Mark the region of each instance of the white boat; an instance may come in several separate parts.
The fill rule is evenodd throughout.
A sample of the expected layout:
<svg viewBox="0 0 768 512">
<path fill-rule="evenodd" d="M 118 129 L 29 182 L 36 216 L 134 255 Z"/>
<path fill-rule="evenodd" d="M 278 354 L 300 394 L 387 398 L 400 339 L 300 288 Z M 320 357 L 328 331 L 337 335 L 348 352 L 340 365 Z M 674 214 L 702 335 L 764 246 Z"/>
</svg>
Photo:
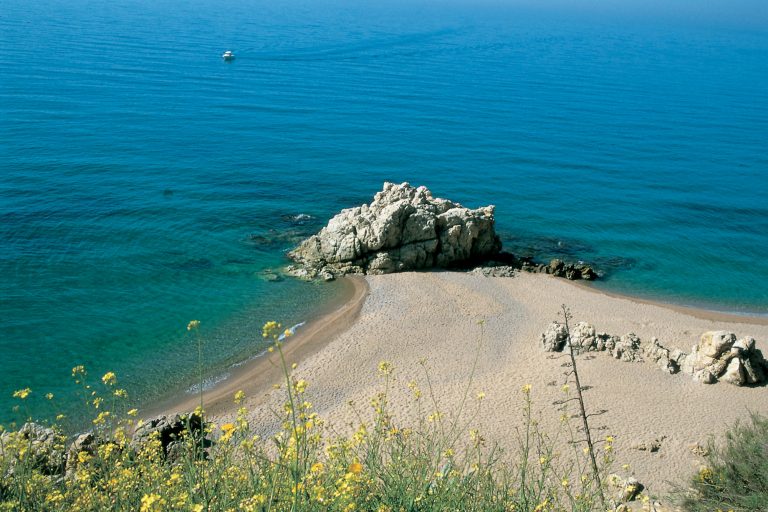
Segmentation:
<svg viewBox="0 0 768 512">
<path fill-rule="evenodd" d="M 234 60 L 235 58 L 235 56 L 232 51 L 227 50 L 227 51 L 224 52 L 222 56 L 223 60 L 228 61 Z"/>
</svg>

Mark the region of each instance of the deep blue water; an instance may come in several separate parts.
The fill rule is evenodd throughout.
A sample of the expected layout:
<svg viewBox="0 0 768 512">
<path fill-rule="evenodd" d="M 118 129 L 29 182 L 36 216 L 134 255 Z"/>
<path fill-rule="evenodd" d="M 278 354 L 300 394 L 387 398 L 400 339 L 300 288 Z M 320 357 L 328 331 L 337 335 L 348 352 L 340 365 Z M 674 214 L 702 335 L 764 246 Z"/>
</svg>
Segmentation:
<svg viewBox="0 0 768 512">
<path fill-rule="evenodd" d="M 269 319 L 297 322 L 308 317 L 337 292 L 339 287 L 264 279 L 264 270 L 285 265 L 284 251 L 341 208 L 369 201 L 385 180 L 427 185 L 435 194 L 473 206 L 494 203 L 507 249 L 596 262 L 608 275 L 598 286 L 617 292 L 722 310 L 768 315 L 768 30 L 671 22 L 663 24 L 556 16 L 518 9 L 490 7 L 301 2 L 117 1 L 6 0 L 0 8 L 0 420 L 8 420 L 13 389 L 31 386 L 34 410 L 72 411 L 68 374 L 73 365 L 85 363 L 95 376 L 112 369 L 133 394 L 151 400 L 195 382 L 196 348 L 184 329 L 189 319 L 201 319 L 209 376 L 259 350 L 259 327 Z M 53 409 L 43 409 L 41 395 L 51 390 L 59 396 Z M 227 64 L 219 56 L 227 48 L 238 58 Z M 291 219 L 300 213 L 313 216 L 302 224 Z"/>
</svg>

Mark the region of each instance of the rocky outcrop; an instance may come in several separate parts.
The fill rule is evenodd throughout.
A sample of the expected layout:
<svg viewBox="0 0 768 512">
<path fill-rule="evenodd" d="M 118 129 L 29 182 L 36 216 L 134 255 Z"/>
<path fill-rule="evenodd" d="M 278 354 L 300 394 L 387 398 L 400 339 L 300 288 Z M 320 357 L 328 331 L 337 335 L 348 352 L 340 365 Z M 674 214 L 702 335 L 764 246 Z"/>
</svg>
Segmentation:
<svg viewBox="0 0 768 512">
<path fill-rule="evenodd" d="M 24 465 L 37 469 L 44 475 L 57 475 L 63 472 L 65 465 L 64 438 L 52 428 L 48 428 L 36 423 L 28 422 L 23 425 L 21 429 L 14 432 L 3 432 L 0 436 L 0 460 L 12 453 L 14 458 L 8 461 L 6 468 L 8 472 L 5 477 L 12 476 L 18 461 L 15 457 L 20 453 L 24 453 Z"/>
<path fill-rule="evenodd" d="M 574 263 L 566 263 L 559 259 L 552 259 L 549 264 L 537 263 L 531 258 L 527 257 L 519 258 L 512 254 L 503 251 L 471 271 L 489 277 L 513 277 L 516 272 L 523 271 L 533 273 L 544 273 L 572 280 L 593 280 L 598 278 L 598 273 L 590 266 L 582 262 Z"/>
<path fill-rule="evenodd" d="M 301 243 L 299 247 L 288 254 L 298 265 L 288 269 L 292 274 L 302 277 L 321 277 L 326 279 L 342 274 L 380 274 L 437 267 L 450 267 L 489 257 L 499 252 L 502 243 L 494 230 L 494 206 L 469 209 L 448 200 L 434 197 L 426 187 L 414 187 L 406 183 L 399 184 L 385 183 L 382 191 L 376 194 L 372 203 L 344 210 L 332 218 L 320 232 Z"/>
<path fill-rule="evenodd" d="M 740 386 L 761 384 L 767 381 L 768 371 L 768 362 L 764 358 L 762 352 L 756 348 L 754 339 L 750 337 L 738 339 L 734 333 L 723 331 L 710 331 L 703 334 L 699 343 L 692 348 L 692 352 L 686 356 L 682 362 L 682 369 L 687 373 L 692 373 L 695 379 L 706 384 L 722 381 Z"/>
<path fill-rule="evenodd" d="M 665 372 L 672 374 L 680 372 L 691 375 L 694 380 L 706 384 L 711 384 L 721 381 L 739 386 L 748 385 L 759 385 L 768 383 L 768 364 L 753 338 L 749 337 L 738 339 L 734 333 L 723 331 L 709 331 L 702 334 L 699 344 L 693 346 L 691 352 L 687 353 L 677 349 L 671 350 L 663 346 L 657 338 L 652 338 L 645 345 L 633 332 L 620 337 L 602 332 L 598 333 L 593 326 L 586 322 L 579 322 L 570 328 L 570 339 L 564 324 L 553 321 L 539 337 L 545 351 L 562 351 L 569 342 L 575 353 L 595 351 L 607 351 L 615 358 L 626 362 L 650 360 Z"/>
</svg>

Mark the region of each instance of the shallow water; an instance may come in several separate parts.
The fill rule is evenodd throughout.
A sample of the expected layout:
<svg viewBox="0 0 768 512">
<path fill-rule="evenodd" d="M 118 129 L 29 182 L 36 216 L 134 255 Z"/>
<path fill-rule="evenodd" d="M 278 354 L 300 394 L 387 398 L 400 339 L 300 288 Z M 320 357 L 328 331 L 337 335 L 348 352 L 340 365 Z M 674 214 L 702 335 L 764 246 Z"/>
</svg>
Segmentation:
<svg viewBox="0 0 768 512">
<path fill-rule="evenodd" d="M 265 320 L 280 319 L 289 325 L 305 319 L 337 292 L 336 287 L 265 279 L 264 271 L 285 264 L 284 251 L 342 208 L 368 201 L 385 180 L 428 185 L 434 194 L 474 206 L 493 203 L 507 249 L 595 262 L 607 273 L 599 287 L 659 300 L 768 315 L 768 155 L 768 32 L 676 24 L 662 26 L 556 18 L 515 10 L 453 6 L 230 2 L 225 13 L 209 2 L 72 2 L 4 2 L 0 22 L 0 230 L 0 354 L 0 420 L 9 420 L 12 390 L 32 386 L 34 411 L 74 411 L 67 374 L 75 364 L 86 364 L 94 376 L 113 369 L 134 396 L 149 400 L 195 384 L 197 342 L 184 330 L 188 320 L 199 318 L 209 378 L 261 349 L 258 330 Z M 58 395 L 50 409 L 40 397 L 49 390 Z M 227 64 L 218 56 L 231 48 L 238 58 Z"/>
</svg>

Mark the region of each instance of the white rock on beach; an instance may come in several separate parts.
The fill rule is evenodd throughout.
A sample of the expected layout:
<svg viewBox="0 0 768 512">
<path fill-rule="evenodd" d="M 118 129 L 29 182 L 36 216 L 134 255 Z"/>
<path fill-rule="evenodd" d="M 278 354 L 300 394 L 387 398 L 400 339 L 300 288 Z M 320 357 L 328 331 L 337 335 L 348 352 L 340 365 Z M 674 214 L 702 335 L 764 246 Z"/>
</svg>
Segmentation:
<svg viewBox="0 0 768 512">
<path fill-rule="evenodd" d="M 768 363 L 756 346 L 754 338 L 748 336 L 737 340 L 734 333 L 726 331 L 706 331 L 700 338 L 700 343 L 693 346 L 690 355 L 678 349 L 671 350 L 665 347 L 656 337 L 652 337 L 649 342 L 643 345 L 640 338 L 632 332 L 620 337 L 603 332 L 596 333 L 594 327 L 586 322 L 579 322 L 571 328 L 570 339 L 575 352 L 593 351 L 607 351 L 616 359 L 627 362 L 641 362 L 646 358 L 653 362 L 662 370 L 670 374 L 681 372 L 690 375 L 694 381 L 704 384 L 712 384 L 721 381 L 738 386 L 762 384 L 768 380 Z M 564 325 L 553 321 L 539 337 L 545 351 L 556 352 L 564 349 L 568 338 L 568 333 Z"/>
<path fill-rule="evenodd" d="M 493 255 L 499 252 L 502 244 L 494 229 L 494 206 L 469 209 L 448 200 L 434 197 L 426 187 L 414 187 L 407 183 L 397 184 L 385 183 L 382 191 L 376 194 L 372 203 L 343 210 L 331 219 L 319 233 L 310 237 L 288 254 L 297 264 L 294 274 L 312 277 L 319 275 L 368 274 L 381 274 L 434 267 L 448 267 Z"/>
</svg>

